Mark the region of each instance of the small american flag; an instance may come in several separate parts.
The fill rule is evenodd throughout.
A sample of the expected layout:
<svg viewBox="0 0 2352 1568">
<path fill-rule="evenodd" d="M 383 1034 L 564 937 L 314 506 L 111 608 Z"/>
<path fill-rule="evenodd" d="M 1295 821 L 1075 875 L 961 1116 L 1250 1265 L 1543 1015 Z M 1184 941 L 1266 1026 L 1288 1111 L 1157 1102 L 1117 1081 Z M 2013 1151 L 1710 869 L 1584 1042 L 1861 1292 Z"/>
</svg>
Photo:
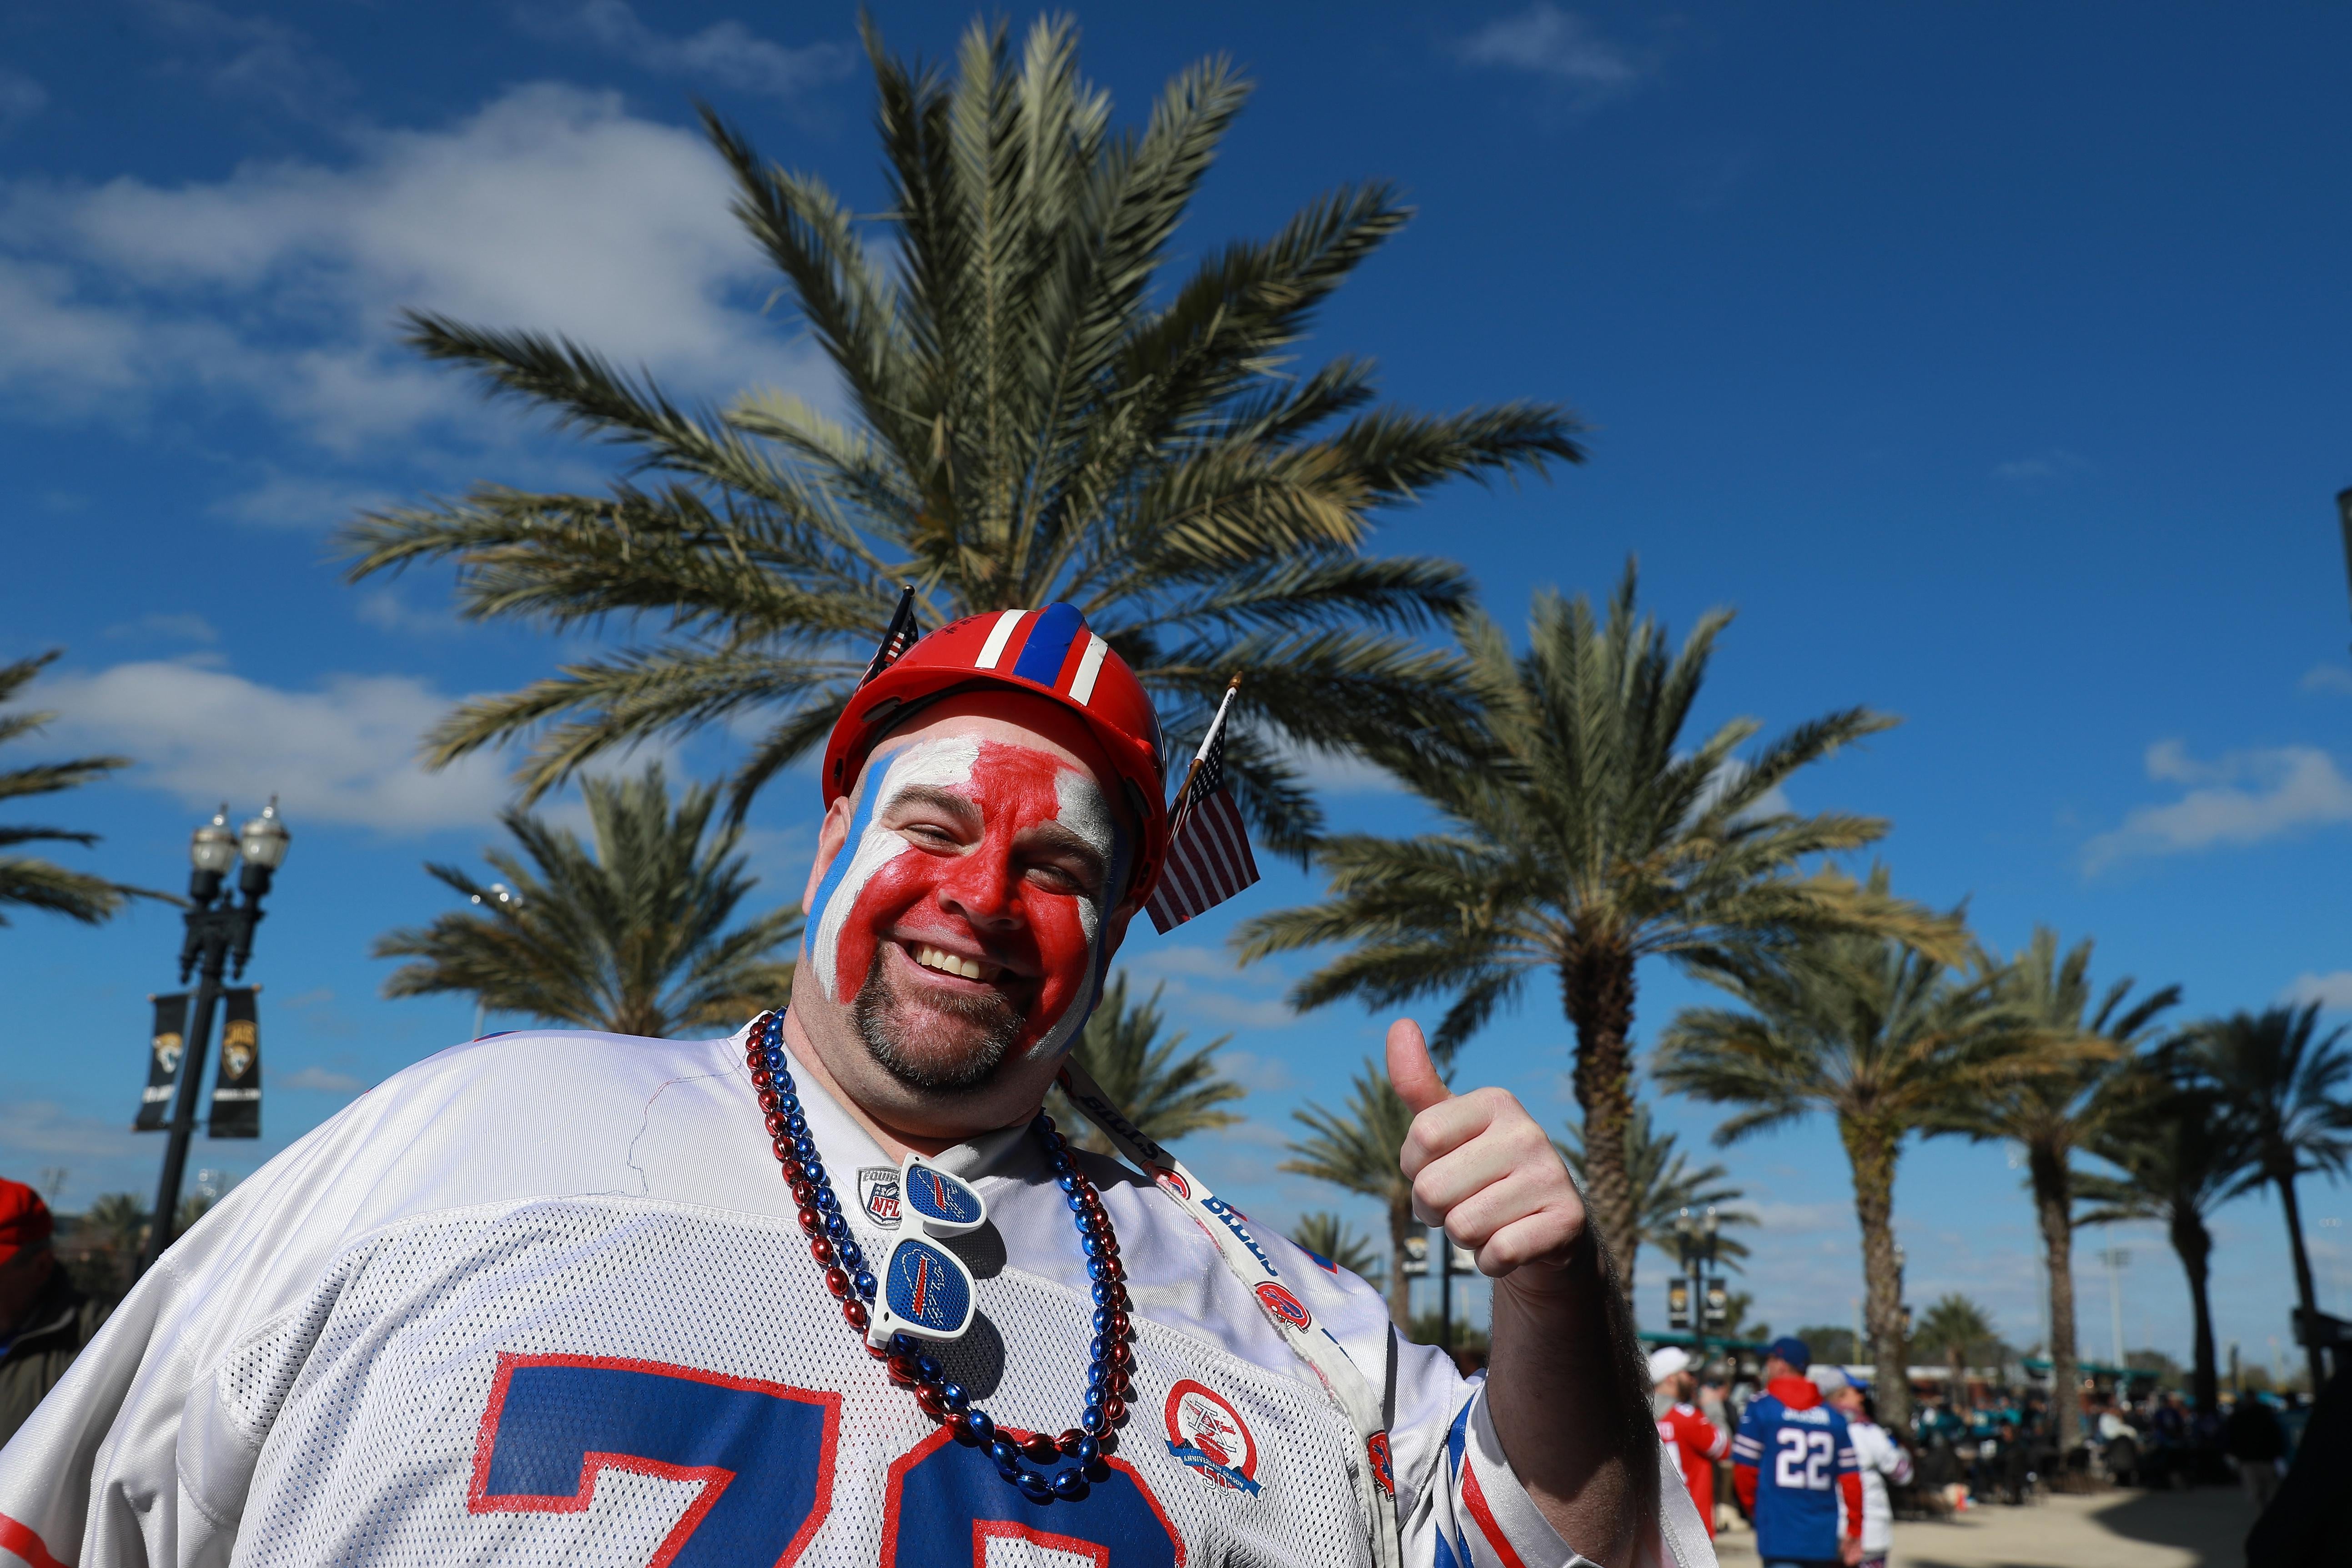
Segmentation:
<svg viewBox="0 0 2352 1568">
<path fill-rule="evenodd" d="M 1176 805 L 1166 865 L 1146 910 L 1161 935 L 1236 895 L 1260 879 L 1240 812 L 1223 781 L 1223 726 L 1235 692 L 1229 688 L 1192 765 Z"/>
<path fill-rule="evenodd" d="M 900 601 L 868 667 L 858 683 L 860 687 L 871 681 L 890 667 L 920 636 L 920 626 L 914 609 L 914 589 L 912 584 L 903 584 Z"/>
</svg>

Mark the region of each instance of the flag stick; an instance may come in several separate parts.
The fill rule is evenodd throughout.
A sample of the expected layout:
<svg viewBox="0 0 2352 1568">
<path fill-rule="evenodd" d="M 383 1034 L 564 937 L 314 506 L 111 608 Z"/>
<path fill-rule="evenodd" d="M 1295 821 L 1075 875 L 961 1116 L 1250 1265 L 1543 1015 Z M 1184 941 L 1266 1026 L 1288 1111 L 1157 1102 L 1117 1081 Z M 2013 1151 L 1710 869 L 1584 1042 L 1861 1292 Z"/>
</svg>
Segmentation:
<svg viewBox="0 0 2352 1568">
<path fill-rule="evenodd" d="M 1188 769 L 1176 798 L 1177 816 L 1171 825 L 1168 841 L 1172 845 L 1189 812 L 1191 802 L 1191 786 L 1199 769 L 1223 728 L 1242 680 L 1242 673 L 1236 672 L 1232 678 L 1213 718 Z"/>
</svg>

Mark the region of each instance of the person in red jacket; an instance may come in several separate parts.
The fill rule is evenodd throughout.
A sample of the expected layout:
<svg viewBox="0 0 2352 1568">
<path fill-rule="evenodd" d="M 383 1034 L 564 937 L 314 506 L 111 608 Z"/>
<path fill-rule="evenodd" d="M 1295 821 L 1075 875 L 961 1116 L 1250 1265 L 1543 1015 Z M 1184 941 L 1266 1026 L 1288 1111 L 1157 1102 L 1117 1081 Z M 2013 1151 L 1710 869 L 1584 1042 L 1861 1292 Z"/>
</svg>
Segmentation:
<svg viewBox="0 0 2352 1568">
<path fill-rule="evenodd" d="M 1861 1559 L 1864 1500 L 1855 1448 L 1844 1417 L 1823 1403 L 1819 1388 L 1804 1375 L 1810 1364 L 1810 1348 L 1791 1336 L 1769 1344 L 1763 1366 L 1766 1390 L 1748 1404 L 1733 1443 L 1734 1487 L 1756 1524 L 1758 1554 L 1767 1568 L 1801 1564 L 1858 1563 Z M 1842 1498 L 1846 1523 L 1842 1540 L 1838 1525 Z"/>
<path fill-rule="evenodd" d="M 1664 1408 L 1656 1426 L 1666 1454 L 1683 1478 L 1700 1519 L 1712 1540 L 1715 1530 L 1714 1505 L 1714 1465 L 1730 1450 L 1730 1435 L 1707 1420 L 1695 1405 L 1697 1382 L 1688 1352 L 1673 1345 L 1655 1350 L 1649 1358 L 1650 1375 Z"/>
</svg>

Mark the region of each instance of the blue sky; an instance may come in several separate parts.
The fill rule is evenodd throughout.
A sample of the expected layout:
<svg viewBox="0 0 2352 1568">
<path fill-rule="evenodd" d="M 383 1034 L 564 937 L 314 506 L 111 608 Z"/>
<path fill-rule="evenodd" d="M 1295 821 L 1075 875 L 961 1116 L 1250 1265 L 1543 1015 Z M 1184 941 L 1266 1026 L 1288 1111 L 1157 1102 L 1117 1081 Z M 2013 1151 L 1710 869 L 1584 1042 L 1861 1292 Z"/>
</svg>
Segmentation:
<svg viewBox="0 0 2352 1568">
<path fill-rule="evenodd" d="M 1711 605 L 1737 605 L 1700 716 L 1785 724 L 1857 701 L 1904 715 L 1904 726 L 1792 785 L 1795 805 L 1884 813 L 1899 889 L 1969 909 L 1988 942 L 2015 949 L 2038 921 L 2099 941 L 2098 973 L 2183 984 L 2193 1014 L 2315 996 L 2352 1009 L 2342 891 L 2351 823 L 2352 627 L 2330 497 L 2352 479 L 2348 165 L 2338 71 L 2352 18 L 2328 8 L 2069 7 L 1079 7 L 1087 67 L 1132 118 L 1171 71 L 1228 51 L 1261 83 L 1187 231 L 1196 254 L 1356 177 L 1399 181 L 1420 215 L 1329 309 L 1314 346 L 1377 356 L 1390 396 L 1426 408 L 1520 396 L 1565 400 L 1592 424 L 1591 464 L 1517 490 L 1444 489 L 1384 521 L 1380 547 L 1459 555 L 1507 622 L 1538 584 L 1601 593 L 1637 552 L 1647 602 L 1678 629 Z M 176 888 L 187 829 L 224 795 L 243 814 L 278 791 L 296 844 L 258 944 L 269 1080 L 264 1142 L 198 1147 L 197 1163 L 241 1173 L 380 1078 L 470 1031 L 463 1003 L 383 1000 L 369 939 L 446 907 L 422 860 L 475 858 L 506 791 L 498 758 L 425 775 L 411 761 L 416 733 L 459 695 L 512 688 L 589 643 L 455 623 L 436 576 L 342 586 L 328 532 L 361 505 L 491 480 L 593 488 L 610 458 L 480 401 L 394 342 L 401 307 L 570 332 L 696 396 L 762 382 L 824 397 L 828 383 L 727 214 L 720 172 L 690 129 L 690 97 L 707 96 L 774 157 L 877 205 L 869 97 L 846 7 L 592 4 L 216 5 L 199 0 L 100 0 L 0 15 L 0 602 L 7 654 L 68 650 L 34 694 L 66 715 L 27 755 L 119 750 L 141 765 L 41 813 L 107 836 L 73 863 Z M 148 992 L 169 986 L 177 919 L 149 908 L 96 931 L 30 917 L 0 932 L 0 1171 L 70 1170 L 63 1202 L 151 1185 L 158 1142 L 131 1136 Z M 1199 1036 L 1232 1030 L 1252 1123 L 1191 1151 L 1207 1175 L 1277 1218 L 1331 1200 L 1274 1169 L 1294 1106 L 1340 1092 L 1381 1022 L 1350 1009 L 1293 1019 L 1276 970 L 1232 971 L 1220 916 L 1129 951 Z M 1896 1204 L 1916 1303 L 1966 1289 L 2020 1342 L 2040 1335 L 2029 1213 L 2001 1148 L 1932 1143 L 1906 1156 Z M 1857 1274 L 1845 1169 L 1827 1129 L 1810 1125 L 1722 1154 L 1769 1221 L 1748 1279 L 1774 1323 L 1849 1321 Z M 2289 1290 L 2276 1205 L 2252 1198 L 2221 1216 L 2219 1331 L 2267 1360 Z M 1541 984 L 1462 1063 L 1563 1121 L 1568 1029 Z M 2186 1300 L 2159 1236 L 2129 1232 L 2123 1287 L 2126 1339 L 2186 1352 Z M 765 897 L 797 896 L 816 801 L 795 774 L 753 813 Z M 2340 1192 L 2315 1182 L 2306 1201 L 2326 1304 L 2352 1310 Z M 1327 801 L 1340 823 L 1401 832 L 1420 817 L 1374 780 L 1336 772 Z M 943 55 L 967 12 L 884 3 L 877 16 L 898 47 Z M 1660 967 L 1643 974 L 1641 1038 L 1698 993 Z M 1312 894 L 1296 871 L 1273 868 L 1235 915 Z M 2084 1267 L 2084 1343 L 2109 1345 L 2105 1279 Z M 1664 1121 L 1702 1142 L 1715 1113 L 1667 1100 Z M 723 737 L 683 749 L 690 771 L 724 769 Z"/>
</svg>

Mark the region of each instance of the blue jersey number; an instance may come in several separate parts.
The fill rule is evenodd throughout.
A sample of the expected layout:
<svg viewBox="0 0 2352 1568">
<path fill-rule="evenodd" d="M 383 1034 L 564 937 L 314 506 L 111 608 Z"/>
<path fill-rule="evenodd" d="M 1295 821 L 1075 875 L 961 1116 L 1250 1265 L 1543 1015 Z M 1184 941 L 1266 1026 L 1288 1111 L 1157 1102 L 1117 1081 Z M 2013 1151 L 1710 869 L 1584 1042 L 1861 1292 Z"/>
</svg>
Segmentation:
<svg viewBox="0 0 2352 1568">
<path fill-rule="evenodd" d="M 648 1362 L 575 1356 L 503 1357 L 481 1428 L 468 1506 L 474 1512 L 581 1512 L 591 1505 L 599 1472 L 611 1468 L 704 1483 L 701 1493 L 655 1552 L 648 1568 L 784 1568 L 798 1558 L 828 1512 L 841 1396 Z M 880 1561 L 887 1568 L 969 1562 L 984 1568 L 990 1541 L 1007 1537 L 1129 1568 L 1177 1568 L 1183 1559 L 1178 1535 L 1140 1479 L 1116 1459 L 1085 1501 L 1037 1505 L 1005 1485 L 982 1450 L 957 1446 L 942 1429 L 890 1465 Z"/>
<path fill-rule="evenodd" d="M 1801 1490 L 1827 1490 L 1831 1485 L 1829 1469 L 1833 1457 L 1833 1440 L 1828 1432 L 1781 1426 L 1777 1433 L 1778 1454 L 1775 1460 L 1774 1483 L 1782 1489 Z"/>
<path fill-rule="evenodd" d="M 827 1509 L 841 1397 L 655 1363 L 594 1357 L 504 1357 L 483 1422 L 469 1502 L 472 1511 L 583 1512 L 593 1500 L 598 1472 L 614 1469 L 704 1482 L 703 1490 L 651 1559 L 665 1568 L 778 1568 L 798 1558 Z"/>
<path fill-rule="evenodd" d="M 1140 1479 L 1127 1466 L 1116 1459 L 1083 1502 L 1034 1503 L 1003 1481 L 982 1450 L 958 1445 L 943 1428 L 892 1464 L 887 1496 L 881 1568 L 923 1568 L 967 1563 L 985 1568 L 991 1539 L 1010 1538 L 1125 1568 L 1178 1568 L 1183 1558 L 1175 1531 Z"/>
</svg>

